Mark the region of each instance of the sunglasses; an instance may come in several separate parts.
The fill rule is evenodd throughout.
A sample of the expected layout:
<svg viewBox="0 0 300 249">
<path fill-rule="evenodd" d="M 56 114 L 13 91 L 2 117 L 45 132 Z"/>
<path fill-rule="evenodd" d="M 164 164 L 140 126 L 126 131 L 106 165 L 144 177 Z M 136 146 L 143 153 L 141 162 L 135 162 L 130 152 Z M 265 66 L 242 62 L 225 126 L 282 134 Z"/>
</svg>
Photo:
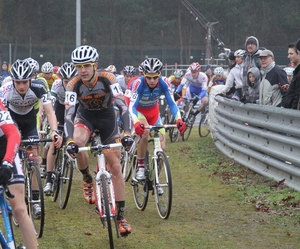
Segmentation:
<svg viewBox="0 0 300 249">
<path fill-rule="evenodd" d="M 146 79 L 151 80 L 152 79 L 156 80 L 161 76 L 145 76 Z"/>
<path fill-rule="evenodd" d="M 95 63 L 86 63 L 84 64 L 77 64 L 75 65 L 76 69 L 80 69 L 87 68 L 91 67 L 95 65 Z"/>
</svg>

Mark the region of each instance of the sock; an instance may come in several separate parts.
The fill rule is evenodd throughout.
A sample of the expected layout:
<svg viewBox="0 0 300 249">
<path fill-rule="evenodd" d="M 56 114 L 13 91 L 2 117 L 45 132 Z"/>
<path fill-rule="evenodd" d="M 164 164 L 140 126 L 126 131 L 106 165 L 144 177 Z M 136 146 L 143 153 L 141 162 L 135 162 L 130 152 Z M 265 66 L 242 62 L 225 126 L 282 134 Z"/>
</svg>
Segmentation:
<svg viewBox="0 0 300 249">
<path fill-rule="evenodd" d="M 145 168 L 144 162 L 144 158 L 138 158 L 138 167 L 136 168 Z"/>
<path fill-rule="evenodd" d="M 47 172 L 47 178 L 46 182 L 49 183 L 47 182 L 52 183 L 52 173 L 54 172 Z"/>
<path fill-rule="evenodd" d="M 87 168 L 83 170 L 80 170 L 81 174 L 82 172 L 83 177 L 83 181 L 87 182 L 88 183 L 92 183 L 92 179 L 93 181 L 91 174 L 90 176 L 89 167 L 88 165 Z"/>
<path fill-rule="evenodd" d="M 117 220 L 120 220 L 124 218 L 125 208 L 125 201 L 116 201 L 117 211 Z"/>
<path fill-rule="evenodd" d="M 46 158 L 42 158 L 42 165 L 46 165 Z"/>
</svg>

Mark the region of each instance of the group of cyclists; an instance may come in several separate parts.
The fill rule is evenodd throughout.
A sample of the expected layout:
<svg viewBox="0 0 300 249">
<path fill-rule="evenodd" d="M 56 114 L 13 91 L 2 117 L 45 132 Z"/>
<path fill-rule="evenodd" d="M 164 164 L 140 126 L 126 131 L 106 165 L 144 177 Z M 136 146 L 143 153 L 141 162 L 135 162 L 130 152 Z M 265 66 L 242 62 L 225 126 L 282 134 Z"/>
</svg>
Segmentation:
<svg viewBox="0 0 300 249">
<path fill-rule="evenodd" d="M 59 148 L 64 141 L 66 145 L 66 153 L 77 161 L 78 168 L 82 175 L 83 183 L 83 193 L 85 201 L 90 204 L 95 204 L 94 182 L 89 167 L 89 155 L 84 152 L 78 153 L 79 148 L 86 145 L 94 131 L 98 129 L 102 144 L 121 142 L 124 147 L 130 147 L 133 142 L 131 137 L 133 132 L 141 137 L 137 149 L 137 166 L 136 179 L 142 181 L 145 177 L 145 158 L 150 130 L 148 126 L 161 124 L 161 119 L 159 111 L 159 97 L 164 94 L 171 113 L 175 118 L 178 130 L 183 133 L 186 127 L 174 98 L 181 95 L 183 87 L 186 88 L 185 95 L 188 99 L 195 94 L 201 99 L 201 103 L 194 115 L 198 114 L 208 103 L 207 87 L 208 79 L 205 73 L 201 72 L 201 65 L 197 62 L 192 63 L 186 73 L 181 70 L 175 70 L 174 75 L 168 78 L 162 75 L 163 63 L 157 58 L 147 58 L 136 68 L 127 64 L 118 76 L 113 64 L 103 70 L 98 68 L 99 55 L 97 49 L 91 46 L 85 45 L 76 48 L 71 55 L 71 62 L 62 63 L 55 75 L 53 66 L 49 61 L 42 65 L 40 74 L 38 62 L 32 58 L 18 59 L 11 65 L 10 75 L 4 79 L 0 88 L 0 143 L 7 148 L 1 155 L 2 163 L 0 167 L 0 183 L 8 185 L 15 198 L 10 200 L 14 216 L 18 219 L 23 240 L 27 248 L 37 248 L 37 242 L 33 227 L 27 213 L 25 201 L 24 185 L 24 178 L 18 154 L 19 139 L 39 138 L 40 116 L 46 116 L 50 129 L 50 135 L 53 141 L 48 149 L 42 155 L 43 161 L 47 166 L 46 183 L 44 187 L 44 193 L 50 196 L 52 189 L 52 174 L 56 157 L 52 153 L 54 147 Z M 133 229 L 125 218 L 125 183 L 122 175 L 120 161 L 122 148 L 104 151 L 108 169 L 112 175 L 117 209 L 117 219 L 120 235 L 129 235 Z M 34 147 L 33 155 L 36 160 L 40 161 L 39 143 Z M 162 128 L 160 133 L 163 149 L 165 149 L 165 132 Z M 122 121 L 122 135 L 117 122 L 119 117 Z M 33 213 L 38 216 L 40 211 L 38 203 Z M 34 198 L 38 198 L 37 190 Z M 64 140 L 61 135 L 64 131 Z"/>
</svg>

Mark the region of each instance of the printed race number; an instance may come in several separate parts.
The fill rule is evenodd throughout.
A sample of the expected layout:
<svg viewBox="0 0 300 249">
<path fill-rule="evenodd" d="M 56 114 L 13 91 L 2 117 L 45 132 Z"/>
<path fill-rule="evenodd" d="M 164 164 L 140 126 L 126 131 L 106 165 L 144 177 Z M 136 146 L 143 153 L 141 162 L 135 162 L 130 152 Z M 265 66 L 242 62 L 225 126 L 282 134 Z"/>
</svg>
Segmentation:
<svg viewBox="0 0 300 249">
<path fill-rule="evenodd" d="M 65 99 L 65 103 L 66 105 L 75 106 L 77 101 L 77 94 L 74 92 L 66 92 Z"/>
<path fill-rule="evenodd" d="M 0 111 L 0 126 L 4 124 L 12 124 L 14 123 L 10 115 L 9 111 Z"/>
<path fill-rule="evenodd" d="M 120 83 L 115 83 L 111 85 L 110 86 L 114 96 L 115 97 L 122 95 L 123 95 L 123 93 L 121 88 L 119 84 Z"/>
</svg>

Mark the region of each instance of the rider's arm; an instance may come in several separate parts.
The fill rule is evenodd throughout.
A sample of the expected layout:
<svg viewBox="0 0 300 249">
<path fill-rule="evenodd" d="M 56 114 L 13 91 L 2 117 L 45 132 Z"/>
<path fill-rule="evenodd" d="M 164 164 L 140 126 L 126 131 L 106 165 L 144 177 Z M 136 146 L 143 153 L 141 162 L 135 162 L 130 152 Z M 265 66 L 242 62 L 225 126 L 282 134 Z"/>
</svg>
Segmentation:
<svg viewBox="0 0 300 249">
<path fill-rule="evenodd" d="M 132 92 L 129 105 L 129 111 L 134 124 L 139 121 L 138 117 L 138 113 L 137 108 L 139 102 L 142 96 L 142 93 L 141 88 L 142 90 L 141 80 L 139 77 L 137 80 L 133 82 L 132 88 Z"/>
<path fill-rule="evenodd" d="M 175 101 L 174 100 L 172 92 L 169 85 L 164 81 L 161 81 L 160 84 L 163 88 L 163 91 L 165 96 L 170 109 L 171 113 L 175 118 L 175 120 L 177 120 L 181 118 L 180 112 Z"/>
<path fill-rule="evenodd" d="M 6 151 L 4 156 L 3 161 L 7 161 L 12 164 L 15 156 L 18 151 L 19 146 L 20 142 L 20 135 L 18 130 L 14 124 L 14 123 L 10 115 L 9 111 L 7 111 L 2 102 L 1 100 L 0 102 L 0 114 L 1 112 L 0 119 L 0 127 L 7 139 Z"/>
</svg>

